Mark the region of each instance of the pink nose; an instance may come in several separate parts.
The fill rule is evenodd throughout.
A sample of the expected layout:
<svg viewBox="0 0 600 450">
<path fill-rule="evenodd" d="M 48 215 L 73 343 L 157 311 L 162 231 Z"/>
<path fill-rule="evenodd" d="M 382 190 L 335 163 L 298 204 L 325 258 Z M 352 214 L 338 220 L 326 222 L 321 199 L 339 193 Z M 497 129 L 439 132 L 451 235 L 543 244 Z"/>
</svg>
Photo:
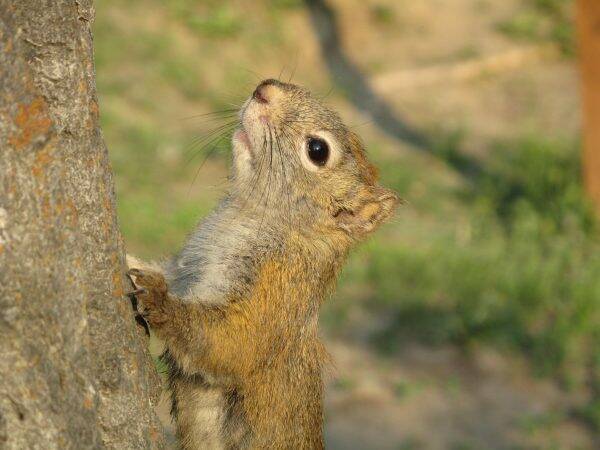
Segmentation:
<svg viewBox="0 0 600 450">
<path fill-rule="evenodd" d="M 253 93 L 253 97 L 257 102 L 265 104 L 269 102 L 266 96 L 266 92 L 265 85 L 262 84 L 257 87 Z"/>
<path fill-rule="evenodd" d="M 268 79 L 261 82 L 257 87 L 253 93 L 253 97 L 256 101 L 260 103 L 267 104 L 270 100 L 269 96 L 273 94 L 273 90 L 268 88 L 271 86 L 279 86 L 281 83 L 274 79 Z"/>
</svg>

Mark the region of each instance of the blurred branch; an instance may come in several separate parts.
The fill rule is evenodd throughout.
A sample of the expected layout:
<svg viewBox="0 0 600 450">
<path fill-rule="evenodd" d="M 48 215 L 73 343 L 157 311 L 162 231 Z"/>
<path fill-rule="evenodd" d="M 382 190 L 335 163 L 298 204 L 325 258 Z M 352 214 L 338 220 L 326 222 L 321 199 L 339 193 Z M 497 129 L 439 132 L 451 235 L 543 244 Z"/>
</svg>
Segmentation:
<svg viewBox="0 0 600 450">
<path fill-rule="evenodd" d="M 304 0 L 317 33 L 323 59 L 329 70 L 333 81 L 353 105 L 358 109 L 369 115 L 377 126 L 394 138 L 409 144 L 410 148 L 431 154 L 440 157 L 435 150 L 435 143 L 426 135 L 409 124 L 392 111 L 390 106 L 380 97 L 354 62 L 344 53 L 338 28 L 337 19 L 333 10 L 324 0 Z M 481 173 L 481 166 L 477 161 L 464 155 L 455 155 L 450 159 L 445 160 L 463 175 L 472 177 Z"/>
<path fill-rule="evenodd" d="M 380 93 L 392 92 L 399 89 L 413 88 L 438 82 L 459 81 L 464 81 L 477 78 L 484 75 L 490 75 L 513 70 L 527 64 L 530 64 L 558 56 L 561 52 L 555 44 L 544 44 L 515 48 L 499 54 L 484 57 L 474 60 L 450 64 L 436 65 L 430 67 L 396 71 L 383 74 L 373 78 L 373 86 Z"/>
<path fill-rule="evenodd" d="M 582 84 L 582 94 L 584 118 L 584 130 L 583 172 L 587 191 L 595 206 L 597 211 L 600 215 L 600 2 L 596 0 L 578 0 L 577 5 L 578 34 L 580 47 L 580 64 Z"/>
<path fill-rule="evenodd" d="M 334 81 L 353 104 L 360 110 L 371 116 L 375 123 L 387 133 L 396 138 L 406 142 L 421 150 L 427 150 L 429 143 L 426 137 L 421 133 L 396 116 L 389 106 L 383 100 L 379 98 L 357 66 L 353 63 L 343 51 L 335 14 L 331 8 L 322 0 L 305 0 L 312 21 L 315 26 L 320 44 L 323 58 L 331 74 Z"/>
</svg>

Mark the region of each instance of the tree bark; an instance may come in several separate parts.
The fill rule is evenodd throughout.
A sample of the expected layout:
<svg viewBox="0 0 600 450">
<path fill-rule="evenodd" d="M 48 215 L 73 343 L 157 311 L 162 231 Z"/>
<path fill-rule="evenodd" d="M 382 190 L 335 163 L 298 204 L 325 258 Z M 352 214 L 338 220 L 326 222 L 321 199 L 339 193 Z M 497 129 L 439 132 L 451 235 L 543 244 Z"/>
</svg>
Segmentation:
<svg viewBox="0 0 600 450">
<path fill-rule="evenodd" d="M 583 172 L 586 189 L 598 212 L 600 215 L 600 0 L 577 0 L 577 15 L 582 86 L 582 93 L 584 117 L 584 131 L 583 142 L 584 146 L 583 159 Z"/>
<path fill-rule="evenodd" d="M 161 387 L 146 346 L 144 330 L 137 326 L 125 290 L 130 288 L 124 275 L 124 249 L 115 214 L 115 200 L 107 151 L 99 128 L 94 73 L 91 28 L 94 12 L 92 0 L 0 0 L 0 448 L 15 449 L 162 448 L 162 430 L 152 408 Z"/>
</svg>

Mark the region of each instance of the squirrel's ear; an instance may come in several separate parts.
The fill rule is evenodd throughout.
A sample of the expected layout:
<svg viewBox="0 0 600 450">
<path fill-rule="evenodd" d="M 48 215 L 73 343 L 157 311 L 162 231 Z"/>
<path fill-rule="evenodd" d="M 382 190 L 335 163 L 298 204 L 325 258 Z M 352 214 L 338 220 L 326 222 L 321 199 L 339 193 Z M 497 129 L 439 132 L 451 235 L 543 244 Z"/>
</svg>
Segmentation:
<svg viewBox="0 0 600 450">
<path fill-rule="evenodd" d="M 335 215 L 338 225 L 347 232 L 352 235 L 358 236 L 367 234 L 371 232 L 379 225 L 389 219 L 401 201 L 397 194 L 393 191 L 380 186 L 374 186 L 367 196 L 360 201 L 353 210 L 342 209 Z"/>
</svg>

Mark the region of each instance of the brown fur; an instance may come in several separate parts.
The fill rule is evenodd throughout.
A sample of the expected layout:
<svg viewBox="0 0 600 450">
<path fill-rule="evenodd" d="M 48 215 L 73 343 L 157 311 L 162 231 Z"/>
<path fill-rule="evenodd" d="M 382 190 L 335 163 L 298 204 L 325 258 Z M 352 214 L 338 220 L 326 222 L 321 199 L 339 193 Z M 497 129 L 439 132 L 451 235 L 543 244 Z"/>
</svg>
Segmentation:
<svg viewBox="0 0 600 450">
<path fill-rule="evenodd" d="M 230 380 L 232 385 L 237 387 L 237 394 L 243 398 L 242 415 L 254 440 L 252 448 L 322 448 L 322 395 L 321 368 L 327 358 L 325 350 L 318 337 L 316 314 L 328 286 L 333 283 L 338 268 L 331 266 L 324 269 L 318 282 L 322 292 L 314 292 L 311 288 L 313 281 L 305 278 L 314 272 L 314 267 L 307 267 L 308 255 L 298 258 L 283 257 L 265 264 L 261 269 L 249 299 L 232 299 L 227 309 L 184 304 L 168 294 L 164 277 L 158 272 L 132 270 L 136 284 L 147 291 L 137 296 L 143 305 L 143 313 L 150 326 L 164 341 L 175 359 Z M 189 330 L 201 330 L 199 334 L 185 333 Z"/>
<path fill-rule="evenodd" d="M 398 201 L 396 194 L 377 184 L 377 170 L 367 159 L 360 140 L 343 126 L 338 117 L 300 88 L 271 80 L 263 93 L 269 100 L 268 109 L 262 104 L 246 107 L 242 121 L 248 129 L 259 123 L 260 114 L 269 114 L 269 137 L 289 123 L 299 123 L 298 114 L 304 114 L 313 121 L 305 132 L 324 130 L 337 141 L 336 166 L 305 172 L 295 152 L 304 150 L 293 146 L 294 139 L 285 140 L 290 155 L 279 153 L 282 170 L 289 164 L 286 178 L 271 164 L 275 185 L 266 184 L 276 198 L 263 201 L 252 198 L 260 214 L 238 206 L 252 174 L 260 173 L 256 167 L 261 147 L 255 143 L 248 155 L 234 153 L 236 176 L 230 216 L 226 211 L 212 221 L 218 226 L 189 248 L 196 249 L 224 226 L 231 226 L 235 234 L 225 236 L 239 245 L 232 220 L 255 225 L 260 237 L 256 244 L 252 233 L 242 244 L 250 241 L 250 251 L 222 257 L 237 271 L 223 299 L 202 301 L 194 289 L 198 282 L 187 282 L 178 296 L 171 291 L 178 281 L 175 275 L 165 276 L 154 268 L 130 270 L 137 286 L 144 289 L 137 295 L 143 314 L 150 326 L 166 344 L 173 404 L 180 444 L 184 449 L 227 448 L 322 449 L 322 367 L 328 357 L 318 336 L 318 313 L 322 302 L 334 286 L 336 278 L 349 250 L 391 215 Z M 175 266 L 183 268 L 194 253 L 181 258 Z M 239 266 L 239 260 L 250 260 L 249 266 Z M 222 243 L 209 241 L 209 250 Z M 253 182 L 263 182 L 270 173 Z M 295 119 L 281 119 L 296 113 Z M 262 132 L 254 130 L 253 140 Z M 225 279 L 230 274 L 219 272 Z"/>
</svg>

